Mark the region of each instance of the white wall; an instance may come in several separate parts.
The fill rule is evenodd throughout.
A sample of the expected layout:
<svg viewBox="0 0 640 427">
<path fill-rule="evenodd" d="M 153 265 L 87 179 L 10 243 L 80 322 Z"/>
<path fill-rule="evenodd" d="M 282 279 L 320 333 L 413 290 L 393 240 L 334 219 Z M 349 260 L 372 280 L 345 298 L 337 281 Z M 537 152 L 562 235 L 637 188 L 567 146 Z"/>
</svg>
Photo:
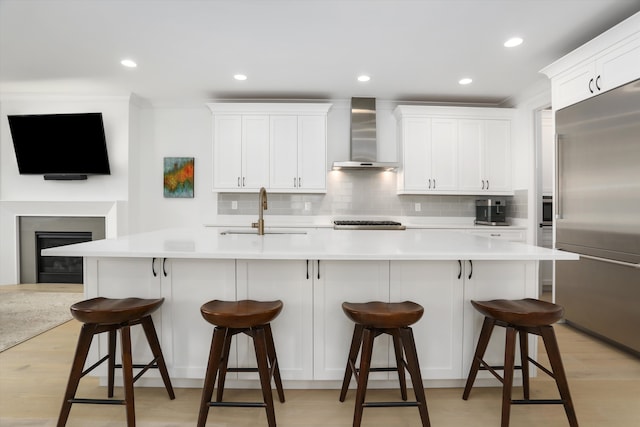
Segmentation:
<svg viewBox="0 0 640 427">
<path fill-rule="evenodd" d="M 0 142 L 0 201 L 58 201 L 62 200 L 73 201 L 83 201 L 128 200 L 128 185 L 129 97 L 51 97 L 16 96 L 2 98 L 1 103 Z M 110 176 L 91 176 L 85 181 L 45 181 L 42 175 L 19 175 L 6 115 L 22 114 L 76 113 L 76 112 L 102 112 L 111 172 Z"/>
<path fill-rule="evenodd" d="M 210 221 L 217 211 L 217 197 L 212 191 L 212 113 L 203 103 L 201 107 L 169 107 L 143 108 L 140 112 L 140 143 L 136 150 L 137 161 L 132 169 L 132 183 L 135 181 L 137 197 L 131 199 L 131 232 L 142 232 L 171 227 L 189 227 L 203 224 Z M 163 198 L 163 166 L 165 157 L 195 157 L 194 198 Z"/>
<path fill-rule="evenodd" d="M 106 219 L 106 237 L 114 237 L 127 233 L 129 188 L 130 97 L 44 96 L 3 96 L 0 101 L 0 284 L 18 284 L 18 241 L 17 218 L 21 216 L 100 216 Z M 111 172 L 110 176 L 91 176 L 85 181 L 45 181 L 42 175 L 19 175 L 6 115 L 21 114 L 70 113 L 72 112 L 102 112 L 105 129 Z"/>
</svg>

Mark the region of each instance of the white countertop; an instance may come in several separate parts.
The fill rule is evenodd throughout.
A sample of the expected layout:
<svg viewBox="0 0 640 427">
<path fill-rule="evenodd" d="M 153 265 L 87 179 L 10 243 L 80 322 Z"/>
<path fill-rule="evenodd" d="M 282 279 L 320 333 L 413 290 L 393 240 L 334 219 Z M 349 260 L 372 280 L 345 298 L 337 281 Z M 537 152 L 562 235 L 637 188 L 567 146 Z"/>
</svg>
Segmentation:
<svg viewBox="0 0 640 427">
<path fill-rule="evenodd" d="M 266 228 L 267 232 L 306 232 L 306 234 L 267 234 L 259 237 L 251 228 L 227 227 L 201 227 L 181 229 L 169 229 L 111 239 L 99 240 L 42 250 L 42 255 L 51 256 L 121 257 L 216 259 L 269 259 L 273 260 L 296 259 L 343 260 L 578 260 L 577 254 L 496 239 L 487 238 L 450 230 L 435 229 L 379 230 L 334 230 L 330 228 Z M 253 234 L 220 234 L 226 230 L 245 231 Z"/>
</svg>

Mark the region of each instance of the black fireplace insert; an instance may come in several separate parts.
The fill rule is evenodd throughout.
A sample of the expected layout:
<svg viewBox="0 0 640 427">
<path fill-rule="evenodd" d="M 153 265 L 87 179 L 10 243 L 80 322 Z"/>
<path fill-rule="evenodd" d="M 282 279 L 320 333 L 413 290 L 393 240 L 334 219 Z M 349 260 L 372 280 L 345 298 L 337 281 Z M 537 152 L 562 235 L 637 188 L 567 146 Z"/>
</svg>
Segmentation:
<svg viewBox="0 0 640 427">
<path fill-rule="evenodd" d="M 61 232 L 35 231 L 36 240 L 37 278 L 37 283 L 75 283 L 79 284 L 83 283 L 83 257 L 45 256 L 41 256 L 41 250 L 48 248 L 89 241 L 92 241 L 92 232 L 86 232 L 64 231 Z"/>
</svg>

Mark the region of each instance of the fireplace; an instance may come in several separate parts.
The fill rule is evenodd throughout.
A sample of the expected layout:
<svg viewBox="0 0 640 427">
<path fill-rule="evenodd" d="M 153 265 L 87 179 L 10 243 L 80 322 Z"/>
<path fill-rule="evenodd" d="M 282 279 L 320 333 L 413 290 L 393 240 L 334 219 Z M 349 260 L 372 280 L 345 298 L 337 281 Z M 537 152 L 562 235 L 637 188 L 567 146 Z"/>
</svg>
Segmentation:
<svg viewBox="0 0 640 427">
<path fill-rule="evenodd" d="M 41 250 L 43 249 L 88 241 L 92 240 L 92 232 L 76 232 L 70 231 L 52 232 L 35 231 L 36 247 L 37 283 L 83 283 L 83 261 L 82 257 L 41 256 Z"/>
<path fill-rule="evenodd" d="M 105 217 L 88 217 L 68 216 L 64 217 L 42 216 L 19 216 L 19 240 L 20 244 L 19 253 L 19 283 L 83 283 L 82 257 L 72 257 L 68 259 L 64 257 L 44 257 L 40 259 L 41 249 L 51 247 L 105 238 Z"/>
</svg>

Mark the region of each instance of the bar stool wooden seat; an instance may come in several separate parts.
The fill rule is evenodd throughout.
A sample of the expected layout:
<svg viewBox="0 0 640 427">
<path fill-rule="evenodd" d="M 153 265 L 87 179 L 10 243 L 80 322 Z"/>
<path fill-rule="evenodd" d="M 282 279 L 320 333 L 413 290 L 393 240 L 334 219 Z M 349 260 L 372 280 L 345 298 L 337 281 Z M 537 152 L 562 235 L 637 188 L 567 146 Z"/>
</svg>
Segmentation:
<svg viewBox="0 0 640 427">
<path fill-rule="evenodd" d="M 425 394 L 412 330 L 410 326 L 422 318 L 424 309 L 421 305 L 408 301 L 395 303 L 375 302 L 355 303 L 343 302 L 342 307 L 344 312 L 355 324 L 353 335 L 339 401 L 344 402 L 352 375 L 356 378 L 357 384 L 353 426 L 360 427 L 364 407 L 383 407 L 414 406 L 418 407 L 423 427 L 430 426 Z M 369 372 L 377 371 L 398 371 L 402 402 L 365 402 Z M 396 367 L 382 368 L 370 368 L 374 339 L 383 334 L 391 335 L 393 341 L 396 359 Z M 416 401 L 407 403 L 407 395 L 405 373 L 405 369 L 409 372 L 412 382 Z M 361 348 L 360 361 L 360 367 L 356 368 L 356 361 Z"/>
<path fill-rule="evenodd" d="M 552 325 L 561 319 L 564 313 L 563 307 L 552 303 L 535 299 L 471 301 L 472 305 L 485 316 L 474 357 L 463 394 L 463 399 L 467 400 L 476 377 L 478 370 L 489 370 L 503 385 L 501 425 L 507 427 L 509 423 L 511 404 L 563 404 L 570 426 L 577 427 L 578 424 L 556 338 Z M 530 399 L 529 378 L 529 361 L 555 380 L 561 399 Z M 494 326 L 506 327 L 504 366 L 491 366 L 483 360 Z M 528 355 L 528 334 L 534 334 L 542 337 L 552 370 L 549 370 Z M 512 388 L 514 369 L 522 369 L 523 394 L 525 399 L 512 401 Z M 521 366 L 514 366 L 515 355 L 516 333 L 519 334 Z M 503 370 L 502 377 L 495 370 Z"/>
<path fill-rule="evenodd" d="M 212 300 L 201 306 L 201 314 L 206 321 L 216 326 L 214 330 L 203 389 L 197 426 L 204 427 L 208 416 L 209 408 L 214 406 L 239 407 L 265 407 L 269 427 L 275 427 L 276 423 L 271 385 L 271 379 L 274 379 L 280 402 L 285 400 L 270 323 L 274 319 L 278 316 L 283 307 L 282 301 L 256 301 L 252 300 L 230 301 Z M 258 372 L 263 396 L 263 402 L 222 402 L 226 372 Z M 227 368 L 232 337 L 239 333 L 244 333 L 253 339 L 257 363 L 257 368 Z M 218 375 L 218 385 L 216 401 L 211 401 L 215 382 Z"/>
<path fill-rule="evenodd" d="M 79 321 L 83 322 L 57 426 L 62 427 L 66 425 L 72 404 L 117 404 L 126 406 L 127 427 L 135 427 L 135 413 L 133 384 L 150 368 L 158 368 L 170 398 L 174 400 L 175 396 L 151 315 L 163 304 L 165 298 L 155 299 L 125 298 L 116 299 L 99 297 L 74 303 L 70 308 L 72 316 Z M 122 368 L 125 400 L 75 398 L 80 379 L 107 360 L 108 362 L 108 398 L 114 397 L 114 368 Z M 145 365 L 132 364 L 130 327 L 138 324 L 142 326 L 153 355 L 154 359 Z M 86 359 L 94 336 L 108 331 L 108 354 L 84 371 Z M 122 364 L 115 364 L 116 334 L 120 330 Z M 133 368 L 143 369 L 134 377 Z"/>
</svg>

